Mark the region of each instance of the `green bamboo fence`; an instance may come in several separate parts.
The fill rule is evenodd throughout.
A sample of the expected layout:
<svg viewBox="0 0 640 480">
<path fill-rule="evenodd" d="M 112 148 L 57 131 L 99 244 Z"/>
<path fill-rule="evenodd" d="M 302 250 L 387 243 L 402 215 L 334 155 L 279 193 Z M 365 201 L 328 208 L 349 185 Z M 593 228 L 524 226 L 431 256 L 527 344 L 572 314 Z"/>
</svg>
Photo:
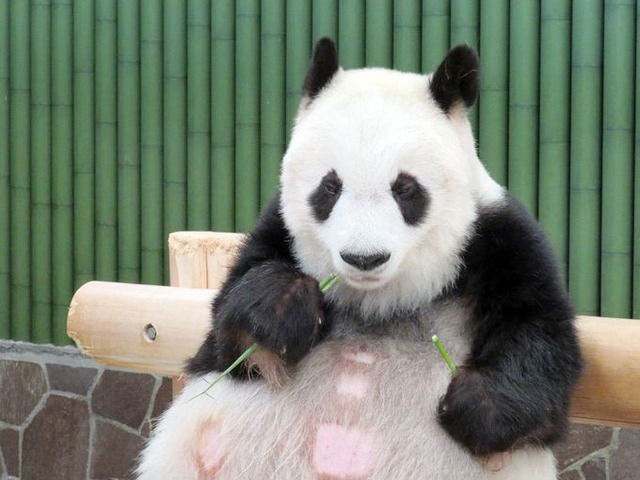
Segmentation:
<svg viewBox="0 0 640 480">
<path fill-rule="evenodd" d="M 212 194 L 211 201 L 211 227 L 217 231 L 232 231 L 234 227 L 234 209 L 235 205 L 234 184 L 234 165 L 235 149 L 234 144 L 235 104 L 235 20 L 234 0 L 214 0 L 211 7 L 211 125 L 212 144 L 211 149 Z"/>
<path fill-rule="evenodd" d="M 603 89 L 602 186 L 602 207 L 601 310 L 603 315 L 623 317 L 631 316 L 632 294 L 632 260 L 633 176 L 633 111 L 634 81 L 635 13 L 633 4 L 627 1 L 607 0 L 605 3 Z"/>
<path fill-rule="evenodd" d="M 419 72 L 421 68 L 421 4 L 420 0 L 408 0 L 400 2 L 394 2 L 393 21 L 393 68 L 404 71 Z"/>
<path fill-rule="evenodd" d="M 572 3 L 571 125 L 569 252 L 569 287 L 578 310 L 586 314 L 597 315 L 600 311 L 600 224 L 601 184 L 602 72 L 602 56 L 603 34 L 602 23 L 603 10 L 601 0 L 590 0 Z"/>
<path fill-rule="evenodd" d="M 31 252 L 32 300 L 32 325 L 31 338 L 36 342 L 47 342 L 51 336 L 51 325 L 50 321 L 52 313 L 51 294 L 51 187 L 50 183 L 51 169 L 51 53 L 49 44 L 51 32 L 51 0 L 42 0 L 32 3 L 31 33 L 31 123 L 32 127 L 31 144 L 31 200 L 32 204 L 31 219 L 31 231 L 39 233 L 32 236 Z"/>
<path fill-rule="evenodd" d="M 479 116 L 483 120 L 479 127 L 478 139 L 480 156 L 491 174 L 499 183 L 506 185 L 508 177 L 508 107 L 509 90 L 508 88 L 509 74 L 509 0 L 483 0 L 481 4 L 480 50 L 479 50 L 482 66 L 481 70 Z"/>
<path fill-rule="evenodd" d="M 187 196 L 188 209 L 187 214 L 188 226 L 189 230 L 205 230 L 209 228 L 210 168 L 210 147 L 211 143 L 210 132 L 210 90 L 209 86 L 210 70 L 210 6 L 208 0 L 196 0 L 188 2 L 187 23 L 187 129 L 188 133 L 187 156 L 188 183 Z"/>
<path fill-rule="evenodd" d="M 66 315 L 70 297 L 73 293 L 73 198 L 73 29 L 73 12 L 71 0 L 55 0 L 52 5 L 52 29 L 51 42 L 52 60 L 51 74 L 52 82 L 52 153 L 51 157 L 52 167 L 51 183 L 52 199 L 52 299 L 53 307 L 52 330 L 52 340 L 56 343 L 68 343 L 66 332 Z M 21 317 L 12 311 L 12 325 L 30 322 L 27 318 Z M 11 296 L 17 296 L 17 292 L 13 291 Z"/>
<path fill-rule="evenodd" d="M 236 228 L 243 231 L 249 230 L 254 223 L 259 212 L 259 151 L 260 139 L 259 135 L 260 77 L 260 4 L 258 0 L 237 0 L 236 5 L 236 58 L 243 60 L 236 63 L 236 71 L 235 84 L 241 88 L 236 88 L 235 159 L 235 192 L 236 214 L 235 218 Z"/>
<path fill-rule="evenodd" d="M 11 212 L 10 234 L 11 238 L 11 285 L 12 295 L 11 310 L 14 317 L 31 319 L 31 290 L 30 249 L 31 238 L 30 219 L 31 214 L 30 195 L 31 191 L 30 178 L 30 40 L 30 2 L 10 2 L 10 9 L 10 94 L 10 174 Z M 13 339 L 26 340 L 30 338 L 30 326 L 28 322 L 13 322 L 12 327 Z"/>
<path fill-rule="evenodd" d="M 538 111 L 539 77 L 538 73 L 539 61 L 539 27 L 540 5 L 537 0 L 523 0 L 510 3 L 509 100 L 509 146 L 508 185 L 510 190 L 524 205 L 531 213 L 537 213 L 538 157 Z"/>
<path fill-rule="evenodd" d="M 278 182 L 280 162 L 285 149 L 285 124 L 286 120 L 285 81 L 286 64 L 285 53 L 286 29 L 286 13 L 284 0 L 274 0 L 261 3 L 260 36 L 261 40 L 260 55 L 260 147 L 260 203 L 263 207 L 276 192 Z M 314 19 L 313 28 L 316 36 L 330 35 L 335 27 L 335 18 L 330 7 L 335 7 L 331 1 L 323 1 Z"/>
<path fill-rule="evenodd" d="M 479 49 L 481 60 L 481 98 L 470 114 L 477 133 L 479 153 L 490 172 L 536 215 L 553 243 L 579 313 L 640 317 L 640 12 L 636 2 L 608 0 L 469 0 L 160 0 L 32 0 L 23 2 L 0 0 L 0 337 L 66 344 L 66 311 L 75 286 L 92 279 L 158 283 L 167 282 L 166 238 L 169 232 L 181 229 L 231 231 L 248 231 L 277 188 L 281 160 L 292 129 L 302 82 L 314 42 L 325 35 L 337 40 L 343 67 L 379 66 L 426 73 L 435 70 L 452 44 L 467 43 Z"/>
<path fill-rule="evenodd" d="M 10 120 L 9 111 L 10 73 L 9 52 L 9 3 L 0 1 L 0 338 L 9 338 L 11 334 L 11 303 L 12 291 L 11 286 L 10 217 L 11 198 L 10 191 L 10 166 L 9 135 Z M 27 317 L 20 321 L 29 321 Z M 50 317 L 43 320 L 48 321 Z"/>
<path fill-rule="evenodd" d="M 568 256 L 567 251 L 568 239 L 569 199 L 569 129 L 571 18 L 571 0 L 543 0 L 541 6 L 540 94 L 539 135 L 539 174 L 538 199 L 539 221 L 550 237 L 562 266 L 562 270 L 566 273 L 568 265 Z"/>
<path fill-rule="evenodd" d="M 366 31 L 365 36 L 365 48 L 366 62 L 367 66 L 391 68 L 393 64 L 393 27 L 394 17 L 393 13 L 394 3 L 390 0 L 367 0 L 365 24 Z"/>
<path fill-rule="evenodd" d="M 142 0 L 141 6 L 140 59 L 140 75 L 141 80 L 140 103 L 141 113 L 140 124 L 141 146 L 141 212 L 156 212 L 163 201 L 163 117 L 162 113 L 163 101 L 162 91 L 163 19 L 162 2 L 155 0 Z M 166 256 L 162 214 L 141 215 L 141 282 L 146 283 L 155 283 L 164 277 L 164 266 Z"/>
<path fill-rule="evenodd" d="M 118 277 L 118 252 L 117 207 L 118 203 L 117 192 L 118 187 L 117 144 L 117 32 L 116 18 L 117 10 L 116 0 L 96 0 L 95 39 L 95 141 L 95 172 L 96 176 L 95 189 L 96 196 L 95 211 L 95 259 L 96 277 L 104 280 L 115 281 Z"/>
<path fill-rule="evenodd" d="M 634 159 L 634 239 L 633 250 L 634 254 L 633 259 L 633 317 L 636 318 L 640 317 L 640 110 L 636 103 L 635 112 L 635 130 Z M 640 97 L 640 9 L 636 8 L 636 33 L 635 84 L 635 97 L 637 103 Z"/>
<path fill-rule="evenodd" d="M 85 1 L 76 3 L 73 9 L 73 120 L 73 173 L 74 207 L 73 211 L 74 259 L 74 287 L 77 288 L 95 277 L 95 266 L 94 207 L 95 195 L 94 191 L 95 179 L 94 156 L 94 100 L 93 96 L 94 84 L 94 3 Z M 137 139 L 131 139 L 131 144 Z"/>
</svg>

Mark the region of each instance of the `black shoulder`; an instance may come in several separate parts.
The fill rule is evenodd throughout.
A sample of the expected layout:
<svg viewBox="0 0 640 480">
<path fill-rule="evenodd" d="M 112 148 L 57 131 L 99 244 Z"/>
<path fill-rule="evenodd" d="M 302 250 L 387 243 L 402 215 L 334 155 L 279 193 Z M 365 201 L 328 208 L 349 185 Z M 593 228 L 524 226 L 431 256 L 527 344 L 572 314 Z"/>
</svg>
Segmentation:
<svg viewBox="0 0 640 480">
<path fill-rule="evenodd" d="M 508 194 L 500 204 L 481 211 L 475 225 L 475 230 L 463 254 L 463 268 L 456 286 L 457 292 L 471 299 L 478 310 L 508 316 L 512 314 L 520 316 L 527 312 L 531 315 L 538 316 L 543 313 L 545 317 L 564 320 L 573 318 L 574 312 L 559 271 L 553 249 L 538 223 L 515 198 Z"/>
<path fill-rule="evenodd" d="M 262 261 L 275 259 L 293 262 L 292 243 L 291 235 L 286 227 L 281 212 L 280 191 L 275 196 L 263 209 L 254 229 L 250 232 L 240 248 L 235 262 L 230 272 L 229 280 L 244 273 Z"/>
</svg>

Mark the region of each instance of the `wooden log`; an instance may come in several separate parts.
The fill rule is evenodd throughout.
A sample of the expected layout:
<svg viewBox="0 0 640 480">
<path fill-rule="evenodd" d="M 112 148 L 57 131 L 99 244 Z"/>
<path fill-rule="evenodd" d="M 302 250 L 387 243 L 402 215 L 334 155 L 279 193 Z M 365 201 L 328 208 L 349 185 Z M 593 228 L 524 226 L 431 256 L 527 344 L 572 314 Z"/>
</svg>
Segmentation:
<svg viewBox="0 0 640 480">
<path fill-rule="evenodd" d="M 244 234 L 216 232 L 177 232 L 169 234 L 170 286 L 194 288 L 204 288 L 219 289 L 233 261 L 238 247 L 244 239 Z"/>
<path fill-rule="evenodd" d="M 197 350 L 209 326 L 210 320 L 210 304 L 216 292 L 212 290 L 136 285 L 101 282 L 89 282 L 77 291 L 72 301 L 68 319 L 68 331 L 82 352 L 105 364 L 167 375 L 179 375 L 185 360 Z M 584 377 L 573 398 L 572 418 L 575 422 L 640 428 L 640 321 L 589 317 L 580 317 L 577 325 L 588 366 Z M 148 338 L 154 333 L 149 326 L 155 330 L 155 339 Z"/>
<path fill-rule="evenodd" d="M 184 361 L 196 352 L 210 325 L 210 309 L 212 300 L 216 292 L 212 290 L 91 281 L 85 284 L 75 294 L 70 305 L 67 322 L 67 331 L 82 353 L 106 365 L 171 376 L 181 375 Z"/>
<path fill-rule="evenodd" d="M 581 423 L 640 428 L 640 321 L 623 319 L 596 317 L 580 317 L 577 324 L 584 355 L 587 362 L 586 371 L 579 386 L 572 399 L 571 417 L 574 422 Z"/>
</svg>

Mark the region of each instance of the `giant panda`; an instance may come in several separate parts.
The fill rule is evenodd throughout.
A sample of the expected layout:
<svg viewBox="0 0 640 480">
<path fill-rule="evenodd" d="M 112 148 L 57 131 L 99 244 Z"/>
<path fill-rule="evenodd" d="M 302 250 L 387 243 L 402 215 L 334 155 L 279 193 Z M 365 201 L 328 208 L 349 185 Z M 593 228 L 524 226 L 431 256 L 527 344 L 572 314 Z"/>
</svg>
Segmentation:
<svg viewBox="0 0 640 480">
<path fill-rule="evenodd" d="M 213 306 L 213 326 L 196 355 L 187 363 L 188 384 L 156 426 L 137 470 L 140 479 L 359 479 L 544 480 L 557 478 L 551 447 L 566 428 L 570 395 L 583 366 L 571 306 L 549 245 L 537 223 L 513 197 L 490 177 L 478 158 L 467 113 L 479 94 L 479 62 L 476 53 L 465 45 L 452 49 L 432 76 L 375 68 L 344 70 L 339 66 L 337 50 L 331 39 L 321 39 L 315 46 L 291 140 L 283 160 L 279 191 L 248 236 Z M 211 381 L 255 341 L 261 348 L 205 395 L 201 395 Z M 430 340 L 436 333 L 458 366 L 454 376 Z M 340 282 L 323 296 L 317 283 L 335 272 Z"/>
</svg>

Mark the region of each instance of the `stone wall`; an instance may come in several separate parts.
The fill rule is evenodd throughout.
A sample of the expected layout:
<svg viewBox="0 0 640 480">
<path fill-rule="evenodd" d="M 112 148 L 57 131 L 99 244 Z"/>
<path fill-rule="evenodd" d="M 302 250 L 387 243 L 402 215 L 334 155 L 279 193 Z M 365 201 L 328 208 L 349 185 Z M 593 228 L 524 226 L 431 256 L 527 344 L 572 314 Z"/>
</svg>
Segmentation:
<svg viewBox="0 0 640 480">
<path fill-rule="evenodd" d="M 151 375 L 108 369 L 80 356 L 75 348 L 45 346 L 0 341 L 0 479 L 47 480 L 129 479 L 137 456 L 151 429 L 153 421 L 167 406 L 171 398 L 171 383 L 169 379 Z M 640 431 L 635 431 L 593 426 L 572 425 L 569 438 L 556 448 L 561 480 L 640 480 Z"/>
<path fill-rule="evenodd" d="M 40 480 L 123 479 L 132 478 L 131 470 L 144 441 L 149 434 L 153 419 L 166 408 L 171 399 L 171 380 L 157 376 L 107 369 L 90 360 L 80 356 L 75 348 L 67 347 L 38 346 L 24 343 L 0 342 L 0 478 L 7 479 Z"/>
</svg>

